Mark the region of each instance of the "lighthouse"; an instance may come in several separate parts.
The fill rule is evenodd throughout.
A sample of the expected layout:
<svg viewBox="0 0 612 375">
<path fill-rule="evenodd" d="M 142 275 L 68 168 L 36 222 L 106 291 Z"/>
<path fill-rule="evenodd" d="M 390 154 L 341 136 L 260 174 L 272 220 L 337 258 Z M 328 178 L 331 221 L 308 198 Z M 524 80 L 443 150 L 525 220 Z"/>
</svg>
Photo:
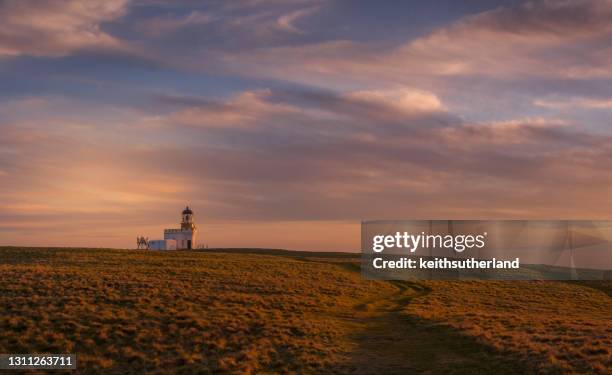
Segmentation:
<svg viewBox="0 0 612 375">
<path fill-rule="evenodd" d="M 196 247 L 196 235 L 197 229 L 193 220 L 193 211 L 187 206 L 182 212 L 181 229 L 164 229 L 164 240 L 175 240 L 176 242 L 177 249 L 183 249 L 190 250 Z"/>
<path fill-rule="evenodd" d="M 181 215 L 180 229 L 164 229 L 164 240 L 154 240 L 149 242 L 150 249 L 159 250 L 190 250 L 196 248 L 196 238 L 197 228 L 194 222 L 194 214 L 190 207 L 186 206 Z"/>
</svg>

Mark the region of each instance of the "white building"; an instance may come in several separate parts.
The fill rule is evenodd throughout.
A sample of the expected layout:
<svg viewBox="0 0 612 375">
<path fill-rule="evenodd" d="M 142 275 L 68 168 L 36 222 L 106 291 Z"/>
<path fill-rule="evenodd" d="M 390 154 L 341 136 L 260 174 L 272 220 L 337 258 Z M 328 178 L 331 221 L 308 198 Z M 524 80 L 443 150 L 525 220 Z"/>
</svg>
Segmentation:
<svg viewBox="0 0 612 375">
<path fill-rule="evenodd" d="M 177 241 L 175 240 L 153 240 L 149 241 L 149 249 L 152 250 L 176 250 L 177 248 Z"/>
<path fill-rule="evenodd" d="M 187 206 L 183 211 L 181 225 L 180 229 L 164 229 L 164 240 L 153 240 L 149 242 L 149 248 L 153 250 L 179 250 L 183 249 L 190 250 L 196 248 L 196 235 L 197 229 L 193 221 L 193 211 Z"/>
</svg>

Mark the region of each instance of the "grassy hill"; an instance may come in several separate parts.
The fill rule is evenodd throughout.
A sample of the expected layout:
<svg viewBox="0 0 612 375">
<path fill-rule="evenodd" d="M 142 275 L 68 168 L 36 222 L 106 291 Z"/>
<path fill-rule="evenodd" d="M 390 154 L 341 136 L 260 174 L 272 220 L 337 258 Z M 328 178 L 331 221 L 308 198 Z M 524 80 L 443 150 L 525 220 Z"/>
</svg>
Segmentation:
<svg viewBox="0 0 612 375">
<path fill-rule="evenodd" d="M 573 283 L 561 282 L 401 282 L 365 281 L 360 276 L 356 254 L 295 252 L 245 249 L 176 252 L 88 249 L 0 248 L 0 353 L 78 352 L 79 373 L 104 372 L 137 373 L 157 369 L 186 373 L 194 372 L 287 373 L 411 373 L 415 372 L 468 374 L 493 372 L 606 373 L 612 369 L 610 348 L 612 344 L 610 282 Z"/>
</svg>

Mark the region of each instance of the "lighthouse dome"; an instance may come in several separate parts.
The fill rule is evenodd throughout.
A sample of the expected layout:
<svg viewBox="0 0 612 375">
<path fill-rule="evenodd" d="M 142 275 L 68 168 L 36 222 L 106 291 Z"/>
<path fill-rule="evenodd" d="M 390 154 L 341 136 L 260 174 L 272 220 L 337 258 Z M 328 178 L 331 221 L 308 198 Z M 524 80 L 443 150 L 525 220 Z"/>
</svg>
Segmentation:
<svg viewBox="0 0 612 375">
<path fill-rule="evenodd" d="M 184 215 L 188 215 L 186 214 L 192 215 L 193 213 L 193 212 L 188 206 L 183 210 L 182 214 Z"/>
</svg>

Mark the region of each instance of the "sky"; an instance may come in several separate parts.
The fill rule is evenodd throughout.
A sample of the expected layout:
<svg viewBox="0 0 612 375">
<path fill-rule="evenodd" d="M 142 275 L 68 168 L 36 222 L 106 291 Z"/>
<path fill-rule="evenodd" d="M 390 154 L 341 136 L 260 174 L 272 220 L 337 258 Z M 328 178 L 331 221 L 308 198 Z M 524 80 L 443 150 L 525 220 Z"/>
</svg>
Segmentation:
<svg viewBox="0 0 612 375">
<path fill-rule="evenodd" d="M 138 234 L 161 239 L 164 228 L 177 227 L 185 204 L 194 209 L 200 243 L 212 247 L 266 247 L 311 250 L 358 251 L 361 220 L 394 219 L 612 219 L 612 1 L 422 1 L 244 0 L 230 1 L 102 0 L 78 1 L 0 0 L 0 245 L 39 246 L 134 247 Z"/>
</svg>

